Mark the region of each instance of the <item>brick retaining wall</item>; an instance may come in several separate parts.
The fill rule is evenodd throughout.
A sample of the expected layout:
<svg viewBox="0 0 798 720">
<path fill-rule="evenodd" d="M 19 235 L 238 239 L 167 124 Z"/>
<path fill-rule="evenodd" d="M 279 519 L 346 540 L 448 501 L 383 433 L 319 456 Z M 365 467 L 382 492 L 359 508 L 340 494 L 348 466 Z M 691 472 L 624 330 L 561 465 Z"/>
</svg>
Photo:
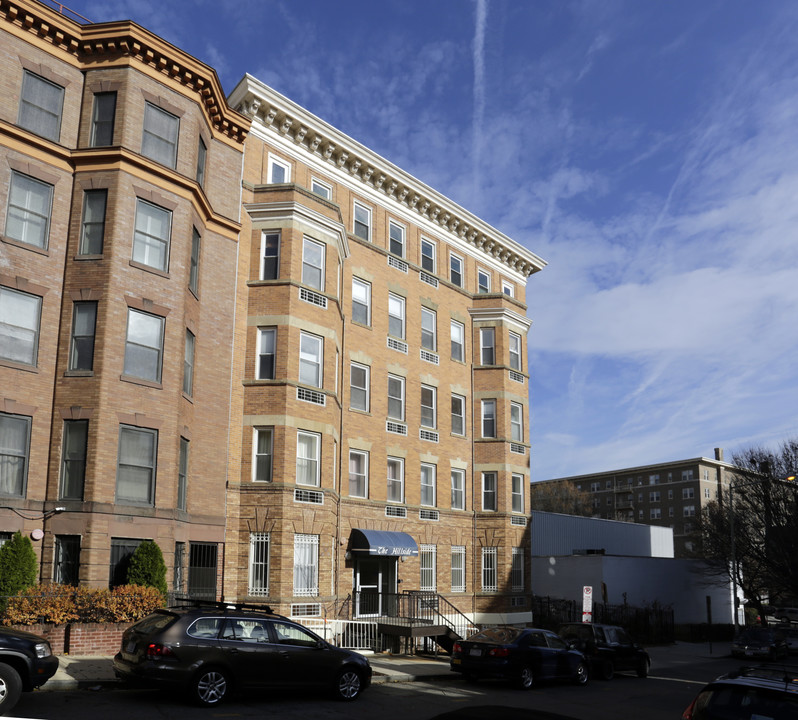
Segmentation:
<svg viewBox="0 0 798 720">
<path fill-rule="evenodd" d="M 120 647 L 122 634 L 133 623 L 74 623 L 66 625 L 40 624 L 23 626 L 17 625 L 12 627 L 40 635 L 49 641 L 54 654 L 87 655 L 112 655 L 117 653 Z"/>
</svg>

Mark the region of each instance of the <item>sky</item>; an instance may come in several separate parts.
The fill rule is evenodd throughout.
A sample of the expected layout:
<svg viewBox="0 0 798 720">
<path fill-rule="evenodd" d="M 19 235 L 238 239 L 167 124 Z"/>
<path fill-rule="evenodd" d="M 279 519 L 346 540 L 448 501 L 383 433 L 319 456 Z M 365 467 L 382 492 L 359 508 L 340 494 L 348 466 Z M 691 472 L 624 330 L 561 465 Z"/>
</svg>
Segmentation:
<svg viewBox="0 0 798 720">
<path fill-rule="evenodd" d="M 348 0 L 239 0 L 235 3 L 200 0 L 68 0 L 69 7 L 93 21 L 131 19 L 215 68 L 227 93 L 248 72 L 477 215 L 547 261 L 547 267 L 528 280 L 531 469 L 532 481 L 712 455 L 716 446 L 730 454 L 755 444 L 773 448 L 798 434 L 798 48 L 798 4 L 790 0 Z"/>
</svg>

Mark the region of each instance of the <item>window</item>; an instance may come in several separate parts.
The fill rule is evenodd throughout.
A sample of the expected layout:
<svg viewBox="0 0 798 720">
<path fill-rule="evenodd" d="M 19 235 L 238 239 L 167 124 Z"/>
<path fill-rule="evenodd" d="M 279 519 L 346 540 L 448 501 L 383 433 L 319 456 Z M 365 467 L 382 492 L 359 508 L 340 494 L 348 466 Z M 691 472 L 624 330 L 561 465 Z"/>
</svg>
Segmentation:
<svg viewBox="0 0 798 720">
<path fill-rule="evenodd" d="M 478 287 L 478 294 L 485 294 L 490 293 L 491 287 L 491 277 L 489 272 L 483 269 L 479 268 L 477 271 Z"/>
<path fill-rule="evenodd" d="M 480 361 L 481 365 L 495 365 L 495 332 L 493 327 L 480 329 Z"/>
<path fill-rule="evenodd" d="M 436 315 L 435 311 L 421 307 L 421 347 L 431 352 L 436 352 L 437 347 L 436 332 Z"/>
<path fill-rule="evenodd" d="M 200 187 L 204 185 L 207 156 L 207 147 L 202 137 L 199 137 L 198 141 L 197 156 L 197 162 L 195 178 Z"/>
<path fill-rule="evenodd" d="M 682 491 L 682 499 L 693 499 L 695 495 L 694 488 L 683 488 Z"/>
<path fill-rule="evenodd" d="M 466 550 L 465 546 L 452 546 L 451 553 L 451 592 L 465 592 L 465 579 L 466 573 L 465 562 Z"/>
<path fill-rule="evenodd" d="M 436 248 L 435 243 L 427 239 L 423 238 L 421 240 L 421 266 L 423 270 L 429 273 L 434 274 L 436 270 Z"/>
<path fill-rule="evenodd" d="M 259 482 L 272 482 L 273 446 L 273 428 L 254 428 L 253 456 L 253 480 Z"/>
<path fill-rule="evenodd" d="M 482 473 L 482 509 L 485 511 L 497 511 L 497 476 L 495 472 Z"/>
<path fill-rule="evenodd" d="M 436 421 L 436 388 L 429 386 L 421 385 L 421 414 L 420 423 L 422 427 L 435 428 L 437 424 Z"/>
<path fill-rule="evenodd" d="M 404 461 L 399 458 L 388 457 L 387 462 L 387 499 L 389 502 L 404 503 Z"/>
<path fill-rule="evenodd" d="M 388 312 L 389 314 L 389 335 L 401 339 L 405 338 L 405 298 L 393 294 L 389 294 Z"/>
<path fill-rule="evenodd" d="M 650 519 L 661 519 L 661 508 L 652 508 L 650 511 Z"/>
<path fill-rule="evenodd" d="M 275 379 L 276 328 L 258 328 L 258 353 L 256 373 L 256 379 Z"/>
<path fill-rule="evenodd" d="M 653 474 L 649 476 L 649 484 L 652 485 L 659 484 L 660 482 L 660 478 L 659 474 Z"/>
<path fill-rule="evenodd" d="M 354 221 L 353 228 L 354 234 L 364 240 L 371 241 L 371 210 L 368 208 L 356 202 L 354 204 Z"/>
<path fill-rule="evenodd" d="M 482 414 L 482 438 L 496 438 L 496 400 L 484 400 L 481 402 Z"/>
<path fill-rule="evenodd" d="M 315 194 L 325 199 L 330 200 L 332 196 L 332 190 L 331 186 L 315 178 L 311 178 L 311 191 Z"/>
<path fill-rule="evenodd" d="M 405 244 L 405 228 L 391 221 L 389 221 L 389 251 L 390 253 L 399 257 L 404 258 Z"/>
<path fill-rule="evenodd" d="M 502 280 L 502 290 L 503 294 L 511 298 L 515 297 L 514 296 L 514 286 L 510 281 Z"/>
<path fill-rule="evenodd" d="M 463 260 L 458 256 L 450 253 L 450 282 L 459 287 L 463 287 Z"/>
<path fill-rule="evenodd" d="M 267 182 L 277 184 L 290 182 L 290 173 L 291 167 L 289 163 L 270 155 L 269 157 L 268 176 Z"/>
<path fill-rule="evenodd" d="M 94 94 L 94 100 L 91 127 L 90 146 L 94 147 L 109 146 L 113 144 L 113 139 L 115 119 L 115 113 L 117 94 L 116 92 L 102 92 Z"/>
<path fill-rule="evenodd" d="M 350 408 L 367 412 L 369 411 L 370 403 L 370 368 L 353 362 L 350 367 Z"/>
<path fill-rule="evenodd" d="M 516 403 L 511 403 L 510 410 L 511 439 L 513 442 L 522 443 L 524 442 L 523 424 L 523 405 Z"/>
<path fill-rule="evenodd" d="M 405 379 L 397 376 L 388 375 L 388 417 L 397 420 L 404 421 L 404 399 Z"/>
<path fill-rule="evenodd" d="M 322 388 L 323 346 L 323 340 L 321 337 L 302 332 L 300 338 L 299 381 L 304 384 L 319 388 Z"/>
<path fill-rule="evenodd" d="M 669 518 L 673 518 L 674 516 L 674 509 L 673 507 L 669 507 L 668 510 L 668 516 Z"/>
<path fill-rule="evenodd" d="M 161 383 L 163 345 L 164 318 L 139 311 L 129 308 L 124 366 L 124 375 Z"/>
<path fill-rule="evenodd" d="M 52 204 L 53 186 L 35 179 L 27 175 L 12 171 L 8 201 L 5 234 L 10 239 L 42 249 L 47 249 Z"/>
<path fill-rule="evenodd" d="M 320 291 L 324 291 L 325 257 L 325 246 L 306 237 L 303 242 L 302 283 L 316 290 Z"/>
<path fill-rule="evenodd" d="M 188 288 L 196 296 L 198 296 L 199 268 L 200 261 L 201 239 L 199 232 L 196 228 L 192 228 L 192 242 L 190 259 L 189 278 Z"/>
<path fill-rule="evenodd" d="M 451 469 L 451 509 L 465 510 L 465 470 L 459 469 Z"/>
<path fill-rule="evenodd" d="M 97 307 L 97 302 L 91 301 L 81 301 L 73 303 L 72 333 L 70 346 L 69 371 L 93 371 L 93 355 L 95 340 L 95 334 Z"/>
<path fill-rule="evenodd" d="M 668 499 L 671 500 L 673 499 L 673 491 L 674 490 L 670 489 L 668 491 Z"/>
<path fill-rule="evenodd" d="M 79 251 L 79 255 L 101 255 L 103 251 L 107 198 L 107 190 L 102 188 L 97 190 L 88 190 L 84 192 L 83 210 Z"/>
<path fill-rule="evenodd" d="M 129 426 L 120 425 L 116 494 L 116 502 L 128 502 L 137 504 L 154 505 L 154 500 L 158 431 Z"/>
<path fill-rule="evenodd" d="M 497 547 L 482 547 L 482 591 L 490 592 L 497 590 Z"/>
<path fill-rule="evenodd" d="M 683 507 L 683 517 L 695 517 L 695 505 L 687 505 Z"/>
<path fill-rule="evenodd" d="M 184 362 L 182 392 L 191 398 L 193 392 L 193 378 L 194 364 L 195 342 L 195 336 L 190 330 L 186 329 L 184 353 Z"/>
<path fill-rule="evenodd" d="M 521 336 L 513 332 L 509 332 L 509 360 L 511 369 L 521 372 L 522 363 L 521 346 Z"/>
<path fill-rule="evenodd" d="M 41 297 L 0 286 L 0 358 L 14 362 L 35 366 L 37 362 L 41 304 Z"/>
<path fill-rule="evenodd" d="M 61 472 L 60 499 L 83 500 L 87 453 L 88 431 L 88 420 L 64 420 L 63 430 Z"/>
<path fill-rule="evenodd" d="M 18 125 L 38 135 L 56 142 L 59 142 L 64 93 L 64 88 L 33 73 L 26 70 L 24 72 L 18 118 Z"/>
<path fill-rule="evenodd" d="M 270 280 L 277 279 L 279 275 L 280 233 L 276 232 L 263 232 L 261 238 L 261 257 L 260 280 Z"/>
<path fill-rule="evenodd" d="M 127 584 L 127 573 L 131 557 L 142 541 L 138 539 L 124 538 L 115 538 L 111 537 L 111 546 L 109 576 L 109 586 L 112 587 Z"/>
<path fill-rule="evenodd" d="M 661 498 L 661 496 L 660 492 L 651 492 L 650 495 L 649 502 L 656 503 L 660 502 Z"/>
<path fill-rule="evenodd" d="M 451 358 L 456 361 L 463 362 L 464 360 L 464 325 L 452 319 L 451 324 Z"/>
<path fill-rule="evenodd" d="M 179 121 L 178 117 L 146 101 L 145 106 L 141 154 L 173 169 L 176 165 L 178 136 L 179 132 Z"/>
<path fill-rule="evenodd" d="M 420 470 L 420 483 L 421 489 L 420 504 L 425 506 L 436 507 L 436 466 L 428 464 L 422 464 Z"/>
<path fill-rule="evenodd" d="M 593 492 L 598 492 L 601 490 L 600 483 L 598 482 L 592 482 L 590 485 L 590 491 Z"/>
<path fill-rule="evenodd" d="M 512 554 L 511 579 L 511 589 L 514 591 L 523 591 L 525 588 L 524 573 L 524 547 L 512 547 Z"/>
<path fill-rule="evenodd" d="M 436 589 L 436 545 L 421 544 L 419 548 L 420 570 L 420 591 L 430 591 L 434 592 Z"/>
<path fill-rule="evenodd" d="M 317 596 L 319 591 L 318 576 L 319 542 L 319 536 L 313 535 L 295 534 L 294 539 L 294 596 Z"/>
<path fill-rule="evenodd" d="M 65 585 L 77 586 L 79 582 L 80 550 L 80 536 L 74 535 L 57 535 L 55 539 L 55 552 L 53 574 L 54 582 Z"/>
<path fill-rule="evenodd" d="M 370 326 L 371 294 L 371 284 L 353 277 L 352 286 L 352 320 L 366 326 Z"/>
<path fill-rule="evenodd" d="M 521 474 L 512 474 L 512 512 L 519 513 L 523 513 L 525 510 L 524 487 L 524 476 Z"/>
<path fill-rule="evenodd" d="M 349 457 L 349 495 L 353 497 L 368 498 L 368 453 L 360 451 L 350 450 Z"/>
<path fill-rule="evenodd" d="M 177 509 L 184 511 L 187 509 L 187 489 L 188 477 L 189 459 L 190 441 L 182 437 L 180 439 L 178 472 L 177 497 Z"/>
<path fill-rule="evenodd" d="M 25 497 L 29 452 L 31 424 L 31 418 L 22 416 L 0 413 L 0 496 Z"/>
<path fill-rule="evenodd" d="M 140 199 L 137 200 L 133 247 L 133 261 L 137 262 L 163 272 L 167 272 L 169 259 L 169 249 L 172 213 L 168 210 Z"/>
<path fill-rule="evenodd" d="M 248 596 L 267 597 L 269 593 L 269 560 L 270 538 L 269 533 L 250 533 L 249 569 L 248 584 Z"/>
<path fill-rule="evenodd" d="M 463 396 L 452 394 L 451 399 L 451 433 L 457 435 L 465 435 L 465 399 Z"/>
<path fill-rule="evenodd" d="M 693 479 L 693 470 L 691 469 L 689 470 L 685 470 L 681 472 L 681 477 L 682 481 L 692 481 Z"/>
<path fill-rule="evenodd" d="M 299 431 L 297 435 L 297 463 L 296 480 L 297 484 L 313 486 L 317 487 L 320 485 L 319 466 L 320 438 L 318 434 Z"/>
</svg>

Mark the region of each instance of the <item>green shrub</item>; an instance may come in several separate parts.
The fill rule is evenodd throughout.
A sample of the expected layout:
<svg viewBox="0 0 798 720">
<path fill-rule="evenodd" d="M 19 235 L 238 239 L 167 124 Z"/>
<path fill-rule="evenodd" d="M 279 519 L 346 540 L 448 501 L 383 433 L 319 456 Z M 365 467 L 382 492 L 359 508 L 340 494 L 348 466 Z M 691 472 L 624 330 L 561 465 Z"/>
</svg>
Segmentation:
<svg viewBox="0 0 798 720">
<path fill-rule="evenodd" d="M 17 531 L 12 538 L 0 547 L 0 597 L 14 595 L 23 590 L 36 584 L 38 573 L 38 563 L 31 540 Z"/>
<path fill-rule="evenodd" d="M 131 557 L 127 576 L 129 584 L 155 588 L 160 591 L 164 599 L 167 598 L 166 567 L 161 549 L 154 541 L 145 541 L 140 544 Z"/>
</svg>

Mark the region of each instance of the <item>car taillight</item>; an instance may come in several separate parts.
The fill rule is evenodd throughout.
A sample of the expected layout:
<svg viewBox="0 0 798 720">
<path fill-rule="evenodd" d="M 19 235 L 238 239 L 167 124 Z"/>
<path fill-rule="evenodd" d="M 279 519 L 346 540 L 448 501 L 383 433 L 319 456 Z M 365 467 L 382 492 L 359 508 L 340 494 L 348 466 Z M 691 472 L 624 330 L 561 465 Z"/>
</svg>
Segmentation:
<svg viewBox="0 0 798 720">
<path fill-rule="evenodd" d="M 158 643 L 150 643 L 147 648 L 146 654 L 148 659 L 156 659 L 173 655 L 172 649 L 168 646 Z"/>
<path fill-rule="evenodd" d="M 493 648 L 488 651 L 488 656 L 493 657 L 508 657 L 510 652 L 508 648 Z"/>
<path fill-rule="evenodd" d="M 462 651 L 462 647 L 460 643 L 459 642 L 455 642 L 453 646 L 453 652 L 455 653 L 459 653 Z"/>
<path fill-rule="evenodd" d="M 693 701 L 684 712 L 682 716 L 682 720 L 692 720 L 694 708 L 696 703 L 696 697 Z"/>
</svg>

